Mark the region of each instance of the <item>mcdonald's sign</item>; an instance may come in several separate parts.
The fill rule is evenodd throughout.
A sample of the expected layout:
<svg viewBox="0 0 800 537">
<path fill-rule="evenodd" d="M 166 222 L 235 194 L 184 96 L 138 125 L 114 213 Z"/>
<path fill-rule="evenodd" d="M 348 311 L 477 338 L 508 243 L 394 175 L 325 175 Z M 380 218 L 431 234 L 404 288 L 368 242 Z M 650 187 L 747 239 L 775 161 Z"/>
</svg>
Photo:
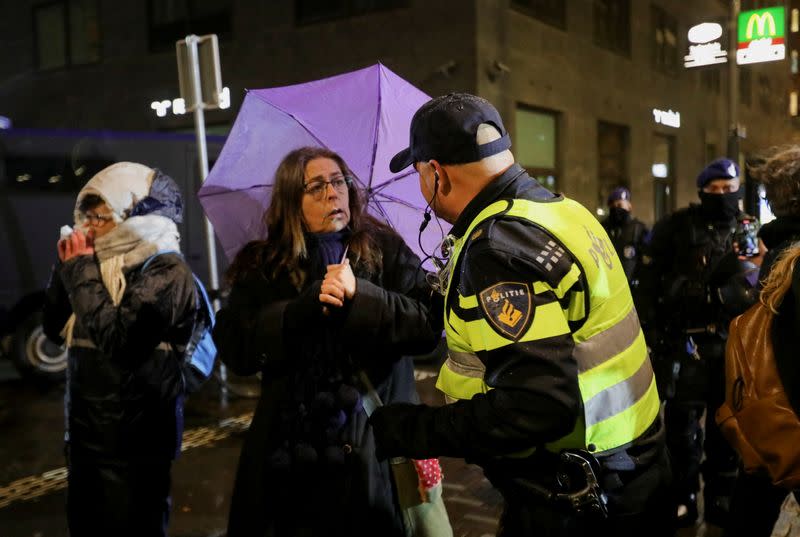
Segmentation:
<svg viewBox="0 0 800 537">
<path fill-rule="evenodd" d="M 737 64 L 745 64 L 781 60 L 785 59 L 785 8 L 781 6 L 741 12 L 738 18 L 738 39 Z"/>
</svg>

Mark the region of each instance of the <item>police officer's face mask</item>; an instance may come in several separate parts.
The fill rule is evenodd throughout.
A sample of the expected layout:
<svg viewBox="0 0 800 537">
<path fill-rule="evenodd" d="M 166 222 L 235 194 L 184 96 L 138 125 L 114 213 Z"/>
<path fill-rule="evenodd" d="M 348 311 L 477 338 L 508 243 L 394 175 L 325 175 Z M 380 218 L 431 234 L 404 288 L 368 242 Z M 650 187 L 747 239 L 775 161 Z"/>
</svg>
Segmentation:
<svg viewBox="0 0 800 537">
<path fill-rule="evenodd" d="M 739 210 L 740 191 L 718 194 L 707 193 L 701 190 L 699 194 L 701 202 L 701 208 L 704 214 L 711 220 L 730 220 L 738 214 Z"/>
<path fill-rule="evenodd" d="M 611 207 L 609 210 L 609 218 L 612 223 L 618 224 L 622 224 L 626 222 L 630 217 L 630 212 L 622 207 Z"/>
</svg>

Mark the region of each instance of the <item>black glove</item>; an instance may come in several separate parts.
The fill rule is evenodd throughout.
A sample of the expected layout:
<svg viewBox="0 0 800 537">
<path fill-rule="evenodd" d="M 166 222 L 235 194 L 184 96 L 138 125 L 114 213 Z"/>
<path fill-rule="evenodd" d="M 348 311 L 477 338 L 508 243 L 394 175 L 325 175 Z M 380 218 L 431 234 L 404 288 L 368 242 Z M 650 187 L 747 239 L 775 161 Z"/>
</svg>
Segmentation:
<svg viewBox="0 0 800 537">
<path fill-rule="evenodd" d="M 398 403 L 390 405 L 379 407 L 372 413 L 369 422 L 373 429 L 376 447 L 376 457 L 381 460 L 399 456 L 420 459 L 428 458 L 432 456 L 424 456 L 423 451 L 428 447 L 420 440 L 424 435 L 418 434 L 425 429 L 422 420 L 429 407 L 407 403 Z"/>
</svg>

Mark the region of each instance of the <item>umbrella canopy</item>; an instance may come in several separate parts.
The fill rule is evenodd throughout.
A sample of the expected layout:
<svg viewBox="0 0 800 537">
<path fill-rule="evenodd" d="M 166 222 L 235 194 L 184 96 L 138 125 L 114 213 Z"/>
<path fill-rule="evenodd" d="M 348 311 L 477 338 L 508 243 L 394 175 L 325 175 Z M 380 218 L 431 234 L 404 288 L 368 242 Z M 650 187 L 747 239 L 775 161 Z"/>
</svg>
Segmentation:
<svg viewBox="0 0 800 537">
<path fill-rule="evenodd" d="M 249 91 L 220 155 L 199 193 L 200 201 L 228 258 L 232 259 L 246 242 L 267 237 L 263 216 L 270 202 L 273 180 L 277 167 L 287 153 L 302 146 L 323 146 L 341 155 L 367 193 L 368 211 L 391 224 L 421 258 L 426 255 L 418 248 L 419 225 L 426 203 L 419 189 L 418 176 L 412 167 L 395 174 L 389 170 L 389 163 L 394 154 L 408 146 L 411 118 L 418 108 L 431 98 L 380 64 L 357 71 L 297 85 Z M 432 223 L 423 234 L 422 244 L 430 253 L 442 239 L 440 227 Z"/>
</svg>

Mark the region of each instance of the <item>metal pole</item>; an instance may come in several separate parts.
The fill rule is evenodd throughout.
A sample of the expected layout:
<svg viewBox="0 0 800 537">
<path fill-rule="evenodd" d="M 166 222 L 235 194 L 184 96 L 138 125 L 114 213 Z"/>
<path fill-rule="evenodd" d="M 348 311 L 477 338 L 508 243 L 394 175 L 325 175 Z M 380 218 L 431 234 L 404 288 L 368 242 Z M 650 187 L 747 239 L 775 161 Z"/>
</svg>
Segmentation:
<svg viewBox="0 0 800 537">
<path fill-rule="evenodd" d="M 738 36 L 737 27 L 740 8 L 740 0 L 730 0 L 729 37 L 729 119 L 727 145 L 727 151 L 728 157 L 738 162 L 739 158 L 739 134 L 738 113 L 739 91 L 739 74 L 737 62 Z"/>
<path fill-rule="evenodd" d="M 191 67 L 192 90 L 194 97 L 194 103 L 193 107 L 201 183 L 205 181 L 208 175 L 208 158 L 206 140 L 206 133 L 204 117 L 204 105 L 202 97 L 198 47 L 199 38 L 195 35 L 190 35 L 186 37 L 187 50 Z M 206 216 L 204 217 L 206 241 L 208 256 L 209 282 L 215 293 L 219 290 L 219 280 L 215 239 L 213 226 Z M 223 404 L 227 403 L 227 374 L 226 367 L 220 363 L 221 397 Z M 221 305 L 218 297 L 214 297 L 213 304 L 214 308 L 217 312 Z"/>
</svg>

